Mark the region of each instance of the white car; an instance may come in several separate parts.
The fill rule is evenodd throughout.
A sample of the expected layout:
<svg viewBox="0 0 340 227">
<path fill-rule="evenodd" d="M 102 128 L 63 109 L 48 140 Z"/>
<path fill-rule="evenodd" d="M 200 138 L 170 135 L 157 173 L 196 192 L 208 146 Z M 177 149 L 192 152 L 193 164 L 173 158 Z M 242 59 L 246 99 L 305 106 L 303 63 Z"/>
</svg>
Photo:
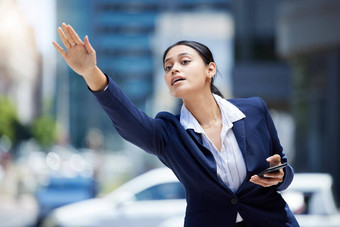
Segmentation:
<svg viewBox="0 0 340 227">
<path fill-rule="evenodd" d="M 98 226 L 113 227 L 156 227 L 169 218 L 176 216 L 184 216 L 186 206 L 185 195 L 185 191 L 183 187 L 172 172 L 167 168 L 160 168 L 152 170 L 133 179 L 120 187 L 105 197 L 101 198 L 92 199 L 68 205 L 55 209 L 42 225 L 45 227 L 94 227 Z"/>
<path fill-rule="evenodd" d="M 287 190 L 283 191 L 282 194 L 284 198 L 294 213 L 301 227 L 340 227 L 340 215 L 335 204 L 335 201 L 332 192 L 332 186 L 333 182 L 332 178 L 329 174 L 313 173 L 296 173 L 292 183 Z M 183 217 L 178 216 L 169 219 L 162 223 L 159 227 L 183 227 Z"/>
<path fill-rule="evenodd" d="M 333 180 L 330 174 L 312 173 L 296 173 L 292 183 L 287 190 L 283 192 L 283 196 L 296 216 L 297 219 L 301 227 L 340 227 L 340 215 L 333 196 L 332 189 Z"/>
<path fill-rule="evenodd" d="M 56 209 L 49 217 L 43 225 L 47 227 L 90 227 L 101 226 L 124 227 L 183 227 L 185 210 L 186 205 L 184 188 L 170 170 L 166 168 L 160 168 L 148 172 L 135 178 L 117 189 L 106 197 L 88 200 L 69 205 Z M 296 216 L 301 227 L 340 227 L 340 216 L 336 207 L 331 189 L 333 181 L 330 175 L 326 174 L 295 174 L 294 180 L 288 189 L 282 193 L 284 197 Z"/>
</svg>

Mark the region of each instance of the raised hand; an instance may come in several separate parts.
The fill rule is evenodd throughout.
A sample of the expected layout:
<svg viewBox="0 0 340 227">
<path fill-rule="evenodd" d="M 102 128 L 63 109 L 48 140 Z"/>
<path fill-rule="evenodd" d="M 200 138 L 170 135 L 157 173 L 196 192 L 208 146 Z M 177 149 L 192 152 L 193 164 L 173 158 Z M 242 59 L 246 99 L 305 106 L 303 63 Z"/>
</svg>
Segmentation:
<svg viewBox="0 0 340 227">
<path fill-rule="evenodd" d="M 66 49 L 66 51 L 57 43 L 54 40 L 53 45 L 62 56 L 68 65 L 78 74 L 83 76 L 89 74 L 93 71 L 96 66 L 96 52 L 92 47 L 87 36 L 84 38 L 84 42 L 82 41 L 72 27 L 63 23 L 61 27 L 58 28 L 58 32 L 61 39 Z"/>
<path fill-rule="evenodd" d="M 54 41 L 52 42 L 57 51 L 59 52 L 66 62 L 75 72 L 84 77 L 89 87 L 94 91 L 98 91 L 104 89 L 107 84 L 107 80 L 106 77 L 100 70 L 97 66 L 96 57 L 96 53 L 89 41 L 88 36 L 85 37 L 83 42 L 79 37 L 72 27 L 63 23 L 62 28 L 58 26 L 58 33 L 66 49 L 65 51 L 58 43 Z"/>
</svg>

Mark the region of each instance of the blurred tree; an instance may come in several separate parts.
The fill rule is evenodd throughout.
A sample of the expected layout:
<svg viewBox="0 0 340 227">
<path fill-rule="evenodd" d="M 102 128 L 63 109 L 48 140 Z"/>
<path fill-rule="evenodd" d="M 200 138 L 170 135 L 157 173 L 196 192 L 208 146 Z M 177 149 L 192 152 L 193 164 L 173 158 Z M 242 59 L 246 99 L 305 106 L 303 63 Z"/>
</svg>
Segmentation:
<svg viewBox="0 0 340 227">
<path fill-rule="evenodd" d="M 13 145 L 10 149 L 14 156 L 16 152 L 16 146 L 20 144 L 21 141 L 30 139 L 31 137 L 35 138 L 42 148 L 47 148 L 53 144 L 56 140 L 56 122 L 52 116 L 48 115 L 43 115 L 40 117 L 35 119 L 31 125 L 23 125 L 19 120 L 17 116 L 17 111 L 14 105 L 8 97 L 4 96 L 0 96 L 0 137 L 4 135 L 10 139 L 10 143 Z"/>
<path fill-rule="evenodd" d="M 48 115 L 43 115 L 43 116 L 36 118 L 33 123 L 31 127 L 31 131 L 33 136 L 43 148 L 47 148 L 53 144 L 56 140 L 56 122 L 52 116 Z"/>
<path fill-rule="evenodd" d="M 16 157 L 17 145 L 19 145 L 21 141 L 29 139 L 32 136 L 29 129 L 29 126 L 23 125 L 19 120 L 17 116 L 17 111 L 13 103 L 8 97 L 4 96 L 0 96 L 0 137 L 6 136 L 9 140 L 9 146 L 4 149 L 10 152 L 14 159 Z"/>
<path fill-rule="evenodd" d="M 16 124 L 20 124 L 17 119 L 16 110 L 14 106 L 8 98 L 4 96 L 0 96 L 0 135 L 5 135 L 9 137 L 11 141 L 12 142 L 16 141 L 16 131 L 14 125 Z"/>
</svg>

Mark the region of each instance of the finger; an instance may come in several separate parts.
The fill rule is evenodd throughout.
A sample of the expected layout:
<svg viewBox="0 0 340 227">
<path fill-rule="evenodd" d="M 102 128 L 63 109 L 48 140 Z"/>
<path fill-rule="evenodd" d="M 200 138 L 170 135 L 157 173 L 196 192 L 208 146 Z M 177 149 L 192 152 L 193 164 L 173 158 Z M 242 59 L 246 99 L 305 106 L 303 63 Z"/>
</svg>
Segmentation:
<svg viewBox="0 0 340 227">
<path fill-rule="evenodd" d="M 63 31 L 61 27 L 58 27 L 58 33 L 63 43 L 67 50 L 68 49 L 71 47 L 71 46 L 66 37 L 64 32 Z"/>
<path fill-rule="evenodd" d="M 88 36 L 86 35 L 84 39 L 84 44 L 86 49 L 89 54 L 94 53 L 95 53 L 95 51 L 91 44 L 90 44 Z"/>
<path fill-rule="evenodd" d="M 268 162 L 274 161 L 281 160 L 281 156 L 277 154 L 275 154 L 271 156 L 266 159 L 267 163 Z"/>
<path fill-rule="evenodd" d="M 268 178 L 283 179 L 284 173 L 281 169 L 280 171 L 273 173 L 268 173 L 264 174 L 264 177 Z"/>
<path fill-rule="evenodd" d="M 274 166 L 280 164 L 281 162 L 281 156 L 277 154 L 274 155 L 269 157 L 265 160 L 271 164 L 270 166 Z"/>
<path fill-rule="evenodd" d="M 66 24 L 64 22 L 62 25 L 63 30 L 67 40 L 68 40 L 68 41 L 71 47 L 72 46 L 76 44 L 69 32 Z"/>
<path fill-rule="evenodd" d="M 72 27 L 73 26 L 68 25 L 67 27 L 68 31 L 72 38 L 75 42 L 75 44 L 83 44 L 82 40 L 80 39 L 78 35 Z"/>
<path fill-rule="evenodd" d="M 265 184 L 261 181 L 260 181 L 258 176 L 254 175 L 254 177 L 253 175 L 249 181 L 255 184 L 259 185 L 263 187 L 267 187 L 269 186 Z"/>
<path fill-rule="evenodd" d="M 250 181 L 256 184 L 260 185 L 264 187 L 269 187 L 275 185 L 276 185 L 281 182 L 280 181 L 276 179 L 272 178 L 263 178 L 255 175 L 253 176 L 252 176 Z"/>
<path fill-rule="evenodd" d="M 54 41 L 52 43 L 56 49 L 62 56 L 64 59 L 66 56 L 66 52 L 62 47 L 61 48 L 59 44 Z"/>
<path fill-rule="evenodd" d="M 276 178 L 259 177 L 258 182 L 259 182 L 264 185 L 269 186 L 277 185 L 277 184 L 281 182 L 281 180 Z"/>
<path fill-rule="evenodd" d="M 67 26 L 67 31 L 70 38 L 70 40 L 74 46 L 75 45 L 80 44 L 79 41 L 77 44 L 77 41 L 73 38 L 75 38 L 72 34 L 70 28 L 72 26 L 68 25 Z"/>
</svg>

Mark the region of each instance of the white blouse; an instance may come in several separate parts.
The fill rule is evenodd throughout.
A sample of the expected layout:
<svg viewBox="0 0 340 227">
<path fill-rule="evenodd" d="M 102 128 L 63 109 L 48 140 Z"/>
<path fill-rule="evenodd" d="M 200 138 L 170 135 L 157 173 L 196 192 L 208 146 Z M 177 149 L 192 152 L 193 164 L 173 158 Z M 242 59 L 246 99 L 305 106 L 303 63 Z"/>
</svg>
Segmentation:
<svg viewBox="0 0 340 227">
<path fill-rule="evenodd" d="M 196 119 L 187 108 L 183 104 L 181 109 L 180 120 L 181 125 L 186 129 L 193 129 L 196 133 L 200 133 L 202 137 L 203 145 L 212 152 L 216 162 L 218 177 L 235 193 L 246 177 L 246 166 L 240 149 L 232 129 L 233 125 L 233 122 L 237 121 L 246 117 L 238 108 L 226 100 L 217 95 L 213 94 L 214 97 L 221 111 L 222 117 L 222 124 L 221 137 L 222 145 L 220 153 L 213 143 L 208 137 L 201 126 Z M 239 222 L 243 220 L 238 213 L 236 222 Z"/>
</svg>

